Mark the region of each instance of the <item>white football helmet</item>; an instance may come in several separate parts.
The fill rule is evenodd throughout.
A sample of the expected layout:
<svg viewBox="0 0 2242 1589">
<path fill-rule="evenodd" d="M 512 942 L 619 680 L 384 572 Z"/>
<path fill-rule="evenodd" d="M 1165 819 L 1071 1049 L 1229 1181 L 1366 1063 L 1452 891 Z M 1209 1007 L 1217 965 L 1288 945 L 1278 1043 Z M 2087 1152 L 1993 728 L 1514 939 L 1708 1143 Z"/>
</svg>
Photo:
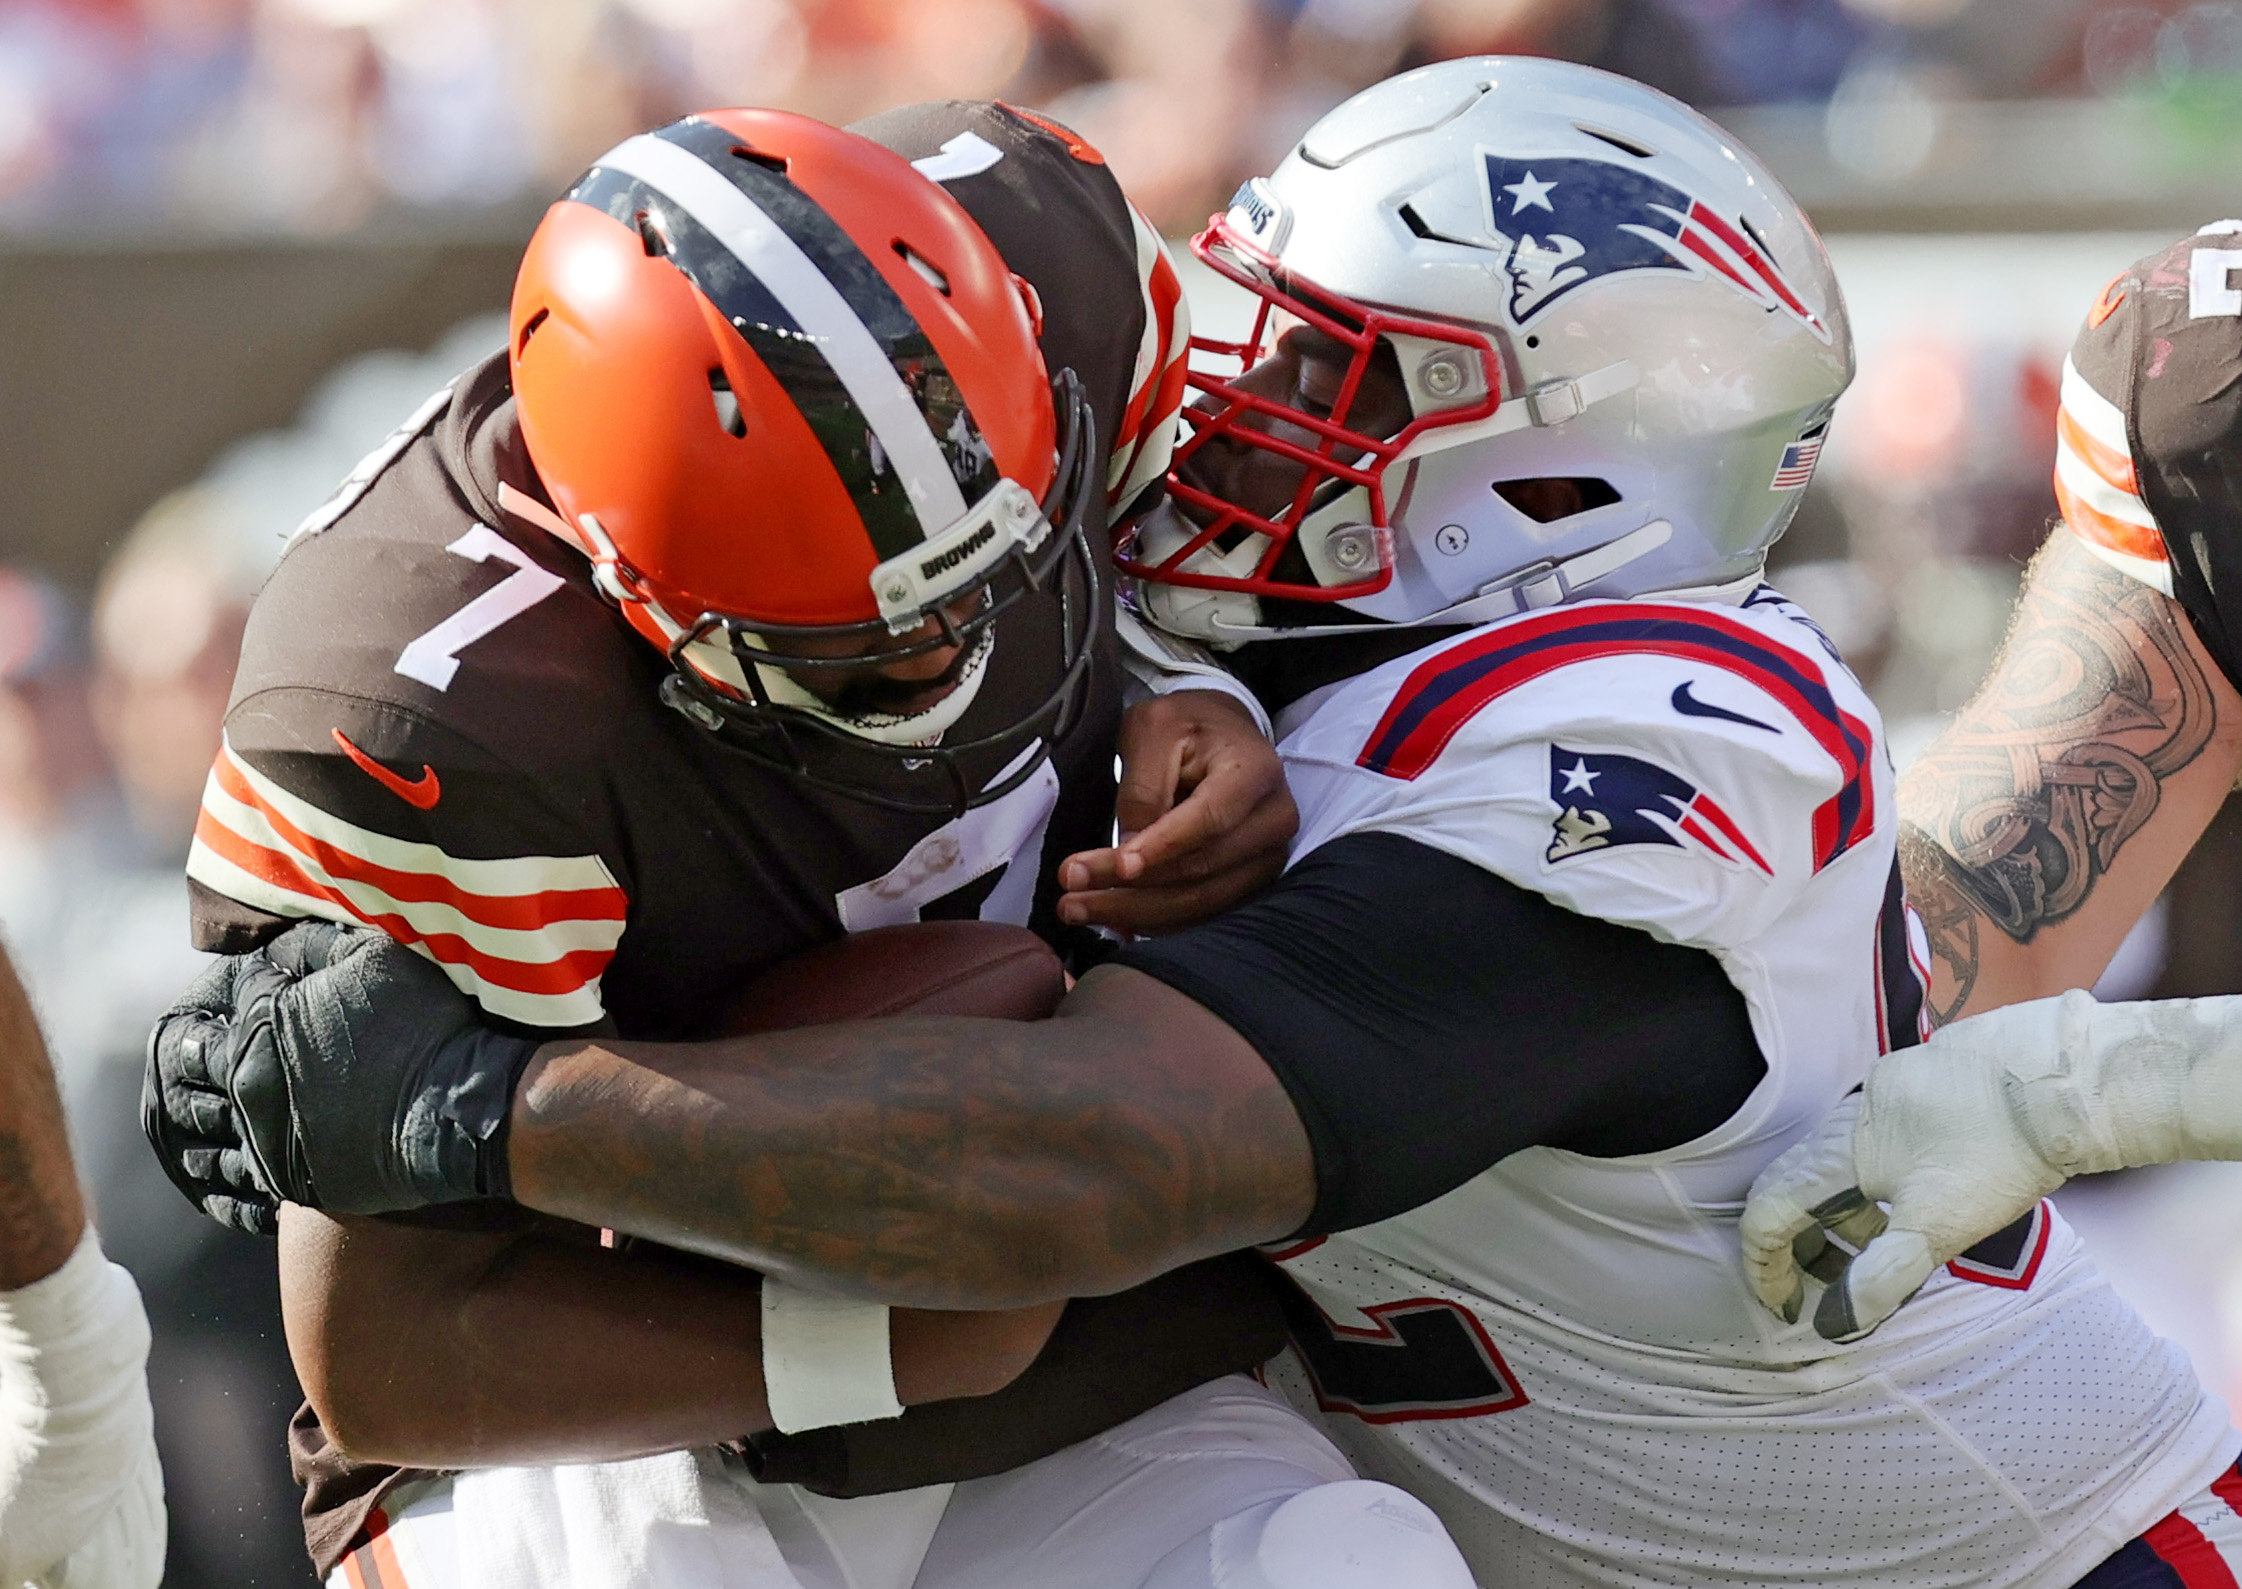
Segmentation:
<svg viewBox="0 0 2242 1589">
<path fill-rule="evenodd" d="M 1146 612 L 1165 629 L 1220 645 L 1344 628 L 1476 623 L 1585 596 L 1620 597 L 1749 583 L 1795 510 L 1853 361 L 1844 305 L 1819 236 L 1764 167 L 1723 130 L 1660 92 L 1603 71 L 1542 59 L 1481 56 L 1417 69 L 1364 91 L 1317 122 L 1271 178 L 1250 180 L 1193 246 L 1203 261 L 1263 300 L 1244 343 L 1197 342 L 1191 384 L 1204 395 L 1177 450 L 1170 499 L 1123 551 Z M 1327 420 L 1248 392 L 1205 367 L 1214 359 L 1249 367 L 1267 354 L 1292 316 L 1351 348 L 1353 365 Z M 1308 471 L 1288 506 L 1265 518 L 1193 486 L 1191 458 L 1216 436 L 1282 455 Z M 1390 438 L 1349 429 L 1347 410 L 1383 345 L 1397 359 L 1413 418 Z M 1498 490 L 1512 481 L 1570 480 L 1581 511 L 1539 519 Z M 1333 624 L 1300 625 L 1265 598 L 1322 603 Z M 1281 416 L 1293 439 L 1257 428 Z"/>
</svg>

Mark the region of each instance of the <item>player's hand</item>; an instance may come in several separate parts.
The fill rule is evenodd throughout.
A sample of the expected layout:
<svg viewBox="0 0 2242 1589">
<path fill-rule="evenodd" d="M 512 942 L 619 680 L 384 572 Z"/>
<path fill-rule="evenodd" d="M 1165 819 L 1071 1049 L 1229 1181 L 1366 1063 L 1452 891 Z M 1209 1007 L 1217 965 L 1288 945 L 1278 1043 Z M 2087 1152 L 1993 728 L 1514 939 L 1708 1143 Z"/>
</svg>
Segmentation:
<svg viewBox="0 0 2242 1589">
<path fill-rule="evenodd" d="M 1299 819 L 1274 747 L 1242 705 L 1219 691 L 1189 688 L 1140 702 L 1124 716 L 1120 734 L 1121 778 L 1116 808 L 1120 845 L 1070 856 L 1060 867 L 1062 921 L 1139 933 L 1167 932 L 1213 916 L 1260 892 L 1280 875 Z"/>
<path fill-rule="evenodd" d="M 1838 1102 L 1811 1135 L 1766 1167 L 1753 1186 L 1742 1219 L 1743 1258 L 1753 1291 L 1772 1312 L 1795 1322 L 1804 1301 L 1806 1273 L 1826 1285 L 1813 1317 L 1817 1334 L 1841 1342 L 1869 1333 L 1898 1309 L 1939 1267 L 2027 1214 L 2067 1177 L 2027 1134 L 2032 1099 L 2018 1094 L 2004 1062 L 2018 1041 L 2060 1042 L 2054 1025 L 2037 1032 L 2038 1009 L 2020 1005 L 1945 1027 L 1924 1044 L 1887 1054 L 1872 1066 L 1862 1090 Z"/>
<path fill-rule="evenodd" d="M 197 977 L 154 1027 L 149 1040 L 141 1104 L 143 1129 L 161 1166 L 190 1202 L 219 1223 L 248 1233 L 270 1237 L 278 1235 L 277 1204 L 285 1194 L 266 1174 L 248 1147 L 224 1086 L 212 1077 L 225 1071 L 222 1057 L 210 1051 L 224 1047 L 242 981 L 269 972 L 262 953 L 222 958 Z"/>
<path fill-rule="evenodd" d="M 280 1200 L 347 1214 L 377 1213 L 506 1193 L 501 1133 L 515 1082 L 537 1044 L 482 1027 L 477 1010 L 436 966 L 380 933 L 309 922 L 288 930 L 260 952 L 220 961 L 192 985 L 151 1034 L 142 1110 L 150 1141 L 177 1186 L 211 1217 L 241 1229 L 272 1234 Z"/>
</svg>

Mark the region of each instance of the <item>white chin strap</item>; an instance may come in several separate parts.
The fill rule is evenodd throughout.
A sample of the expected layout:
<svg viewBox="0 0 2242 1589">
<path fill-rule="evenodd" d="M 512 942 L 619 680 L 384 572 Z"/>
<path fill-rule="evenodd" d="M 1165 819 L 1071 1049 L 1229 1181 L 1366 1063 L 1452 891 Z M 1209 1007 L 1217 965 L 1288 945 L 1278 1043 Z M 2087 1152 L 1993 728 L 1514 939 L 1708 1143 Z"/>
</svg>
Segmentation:
<svg viewBox="0 0 2242 1589">
<path fill-rule="evenodd" d="M 993 629 L 984 628 L 975 639 L 955 685 L 938 701 L 923 711 L 905 714 L 877 713 L 852 716 L 837 711 L 779 666 L 757 663 L 755 668 L 769 702 L 812 715 L 855 738 L 898 747 L 933 746 L 968 712 L 984 682 L 994 643 Z M 752 696 L 734 653 L 718 640 L 706 640 L 689 647 L 682 658 L 702 673 L 735 693 Z"/>
</svg>

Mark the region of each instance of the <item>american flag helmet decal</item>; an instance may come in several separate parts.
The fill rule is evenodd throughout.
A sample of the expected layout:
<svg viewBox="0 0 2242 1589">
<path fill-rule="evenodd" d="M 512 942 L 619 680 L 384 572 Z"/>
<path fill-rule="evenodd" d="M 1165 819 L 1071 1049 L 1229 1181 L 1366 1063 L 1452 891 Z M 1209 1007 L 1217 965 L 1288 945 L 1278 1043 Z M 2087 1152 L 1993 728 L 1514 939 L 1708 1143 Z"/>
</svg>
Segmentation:
<svg viewBox="0 0 2242 1589">
<path fill-rule="evenodd" d="M 1804 488 L 1809 482 L 1826 436 L 1827 424 L 1825 420 L 1811 429 L 1784 449 L 1769 486 L 1772 491 L 1790 491 Z"/>
</svg>

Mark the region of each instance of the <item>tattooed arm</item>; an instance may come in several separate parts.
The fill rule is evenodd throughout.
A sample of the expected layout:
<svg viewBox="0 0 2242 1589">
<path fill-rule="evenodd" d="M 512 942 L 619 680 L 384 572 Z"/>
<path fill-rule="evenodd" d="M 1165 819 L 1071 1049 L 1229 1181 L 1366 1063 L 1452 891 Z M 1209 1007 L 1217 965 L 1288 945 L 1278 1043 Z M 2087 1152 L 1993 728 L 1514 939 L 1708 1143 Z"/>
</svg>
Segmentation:
<svg viewBox="0 0 2242 1589">
<path fill-rule="evenodd" d="M 58 1271 L 76 1248 L 84 1229 L 85 1213 L 79 1185 L 70 1160 L 59 1093 L 31 1007 L 4 951 L 0 951 L 0 1291 L 18 1289 Z"/>
<path fill-rule="evenodd" d="M 1315 1171 L 1306 1133 L 1290 1099 L 1260 1055 L 1216 1015 L 1157 980 L 1129 969 L 1104 968 L 1087 975 L 1050 1022 L 905 1018 L 807 1029 L 730 1042 L 668 1045 L 592 1042 L 546 1045 L 524 1075 L 514 1103 L 508 1145 L 514 1199 L 532 1208 L 895 1303 L 934 1309 L 1008 1307 L 1122 1290 L 1189 1261 L 1275 1239 L 1300 1228 L 1316 1199 Z"/>
<path fill-rule="evenodd" d="M 2242 702 L 2212 661 L 2178 603 L 2111 569 L 2060 528 L 2031 565 L 2009 635 L 1984 687 L 1900 781 L 1900 856 L 1908 893 L 1924 921 L 1933 958 L 1932 1010 L 1939 1021 L 2093 983 L 2132 925 L 2157 896 L 2226 796 L 2242 766 Z"/>
</svg>

